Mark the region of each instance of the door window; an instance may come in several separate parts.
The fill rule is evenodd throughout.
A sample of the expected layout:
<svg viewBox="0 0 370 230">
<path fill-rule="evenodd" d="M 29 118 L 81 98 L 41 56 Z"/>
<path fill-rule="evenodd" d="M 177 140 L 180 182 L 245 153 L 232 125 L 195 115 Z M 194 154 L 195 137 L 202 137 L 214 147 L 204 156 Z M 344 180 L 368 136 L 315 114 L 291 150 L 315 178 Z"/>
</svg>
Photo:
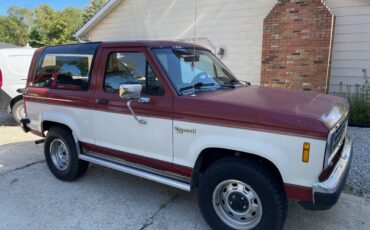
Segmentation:
<svg viewBox="0 0 370 230">
<path fill-rule="evenodd" d="M 118 93 L 120 84 L 141 84 L 143 88 L 142 89 L 142 93 L 146 95 L 160 96 L 164 94 L 164 90 L 157 77 L 153 71 L 146 58 L 144 54 L 140 52 L 114 52 L 109 55 L 108 61 L 105 73 L 104 88 L 105 91 L 111 93 Z"/>
</svg>

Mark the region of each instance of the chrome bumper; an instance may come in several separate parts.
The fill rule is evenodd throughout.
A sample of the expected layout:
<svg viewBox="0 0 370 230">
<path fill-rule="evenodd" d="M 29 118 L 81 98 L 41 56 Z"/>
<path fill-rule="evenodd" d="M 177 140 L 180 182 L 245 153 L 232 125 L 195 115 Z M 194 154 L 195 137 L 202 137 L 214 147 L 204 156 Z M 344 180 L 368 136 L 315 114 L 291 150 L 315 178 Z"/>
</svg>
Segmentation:
<svg viewBox="0 0 370 230">
<path fill-rule="evenodd" d="M 344 144 L 340 158 L 334 168 L 331 174 L 327 180 L 313 184 L 313 203 L 316 205 L 321 205 L 330 207 L 334 205 L 337 201 L 344 187 L 347 176 L 348 175 L 352 159 L 352 141 L 347 138 L 344 140 Z"/>
</svg>

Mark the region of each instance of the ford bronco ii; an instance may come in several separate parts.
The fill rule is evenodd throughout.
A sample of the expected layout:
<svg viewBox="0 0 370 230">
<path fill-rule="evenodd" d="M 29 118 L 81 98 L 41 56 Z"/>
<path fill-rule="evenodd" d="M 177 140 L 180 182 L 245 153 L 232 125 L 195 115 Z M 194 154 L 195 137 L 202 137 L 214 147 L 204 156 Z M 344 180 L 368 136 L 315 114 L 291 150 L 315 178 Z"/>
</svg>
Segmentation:
<svg viewBox="0 0 370 230">
<path fill-rule="evenodd" d="M 288 198 L 297 200 L 307 209 L 319 210 L 328 209 L 336 203 L 344 186 L 351 162 L 352 142 L 346 137 L 348 104 L 344 99 L 319 93 L 251 86 L 238 80 L 210 51 L 200 46 L 185 43 L 156 41 L 137 41 L 133 42 L 112 42 L 90 43 L 48 47 L 38 49 L 33 58 L 24 95 L 24 101 L 27 118 L 22 119 L 22 128 L 43 137 L 45 157 L 50 170 L 57 178 L 67 181 L 75 180 L 86 172 L 89 162 L 104 166 L 188 191 L 197 190 L 200 211 L 209 225 L 215 229 L 281 229 L 286 215 Z"/>
</svg>

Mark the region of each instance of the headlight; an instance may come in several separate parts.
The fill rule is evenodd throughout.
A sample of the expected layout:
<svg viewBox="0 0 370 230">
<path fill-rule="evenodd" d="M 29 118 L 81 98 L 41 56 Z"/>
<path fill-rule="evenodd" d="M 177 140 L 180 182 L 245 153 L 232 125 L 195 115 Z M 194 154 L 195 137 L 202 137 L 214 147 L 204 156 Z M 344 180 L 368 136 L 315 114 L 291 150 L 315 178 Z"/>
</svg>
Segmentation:
<svg viewBox="0 0 370 230">
<path fill-rule="evenodd" d="M 347 116 L 348 111 L 345 107 L 344 105 L 339 105 L 335 106 L 327 113 L 322 116 L 321 119 L 329 128 L 331 127 L 334 129 L 337 124 L 345 117 Z"/>
</svg>

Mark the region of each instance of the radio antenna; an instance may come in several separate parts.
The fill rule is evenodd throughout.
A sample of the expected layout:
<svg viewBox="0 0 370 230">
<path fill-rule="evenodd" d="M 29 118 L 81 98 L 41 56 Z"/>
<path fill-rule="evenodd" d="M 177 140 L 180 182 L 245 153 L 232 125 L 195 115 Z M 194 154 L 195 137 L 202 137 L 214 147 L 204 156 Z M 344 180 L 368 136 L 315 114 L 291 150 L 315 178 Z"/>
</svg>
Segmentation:
<svg viewBox="0 0 370 230">
<path fill-rule="evenodd" d="M 196 42 L 197 36 L 197 0 L 194 0 L 195 7 L 194 8 L 194 43 Z M 194 45 L 194 49 L 195 51 L 195 47 Z"/>
<path fill-rule="evenodd" d="M 193 50 L 193 60 L 192 65 L 193 79 L 194 81 L 195 75 L 195 62 L 196 60 L 195 45 L 197 37 L 197 0 L 194 0 L 194 33 Z M 193 91 L 192 96 L 195 96 L 195 85 L 193 85 Z M 195 82 L 194 84 L 196 84 Z"/>
</svg>

